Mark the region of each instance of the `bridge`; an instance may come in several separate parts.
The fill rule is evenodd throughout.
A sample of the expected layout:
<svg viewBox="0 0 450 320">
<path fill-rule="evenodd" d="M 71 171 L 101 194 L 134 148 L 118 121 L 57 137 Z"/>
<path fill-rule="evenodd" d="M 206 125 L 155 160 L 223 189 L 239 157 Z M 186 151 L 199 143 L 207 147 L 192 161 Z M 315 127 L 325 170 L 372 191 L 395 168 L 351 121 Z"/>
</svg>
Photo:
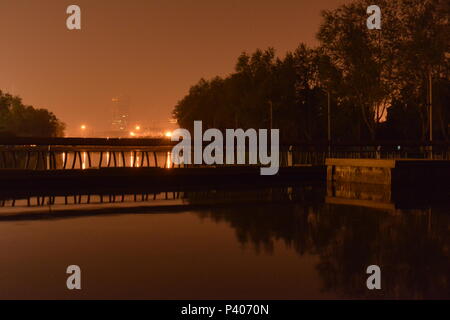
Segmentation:
<svg viewBox="0 0 450 320">
<path fill-rule="evenodd" d="M 94 138 L 0 138 L 0 169 L 49 170 L 62 170 L 114 168 L 135 168 L 139 167 L 158 168 L 172 168 L 170 153 L 175 143 L 168 139 Z M 353 143 L 337 143 L 329 144 L 325 142 L 320 142 L 286 143 L 280 146 L 280 166 L 287 167 L 302 165 L 325 165 L 326 158 L 363 159 L 423 159 L 450 160 L 450 143 L 442 142 L 431 143 L 409 142 L 374 142 L 357 144 Z M 177 167 L 190 168 L 196 165 L 181 165 Z"/>
<path fill-rule="evenodd" d="M 287 144 L 280 145 L 280 170 L 276 176 L 260 176 L 259 165 L 224 165 L 206 166 L 185 164 L 176 166 L 172 164 L 170 154 L 175 143 L 167 139 L 111 139 L 89 138 L 0 138 L 0 207 L 23 205 L 30 207 L 53 205 L 57 203 L 67 205 L 74 204 L 109 203 L 122 202 L 126 199 L 137 201 L 155 200 L 157 195 L 173 195 L 173 199 L 179 199 L 180 191 L 201 192 L 208 190 L 251 190 L 257 187 L 315 186 L 315 188 L 330 188 L 330 194 L 336 194 L 335 183 L 349 182 L 383 184 L 387 185 L 389 197 L 411 198 L 411 194 L 421 194 L 426 191 L 434 195 L 444 190 L 447 198 L 450 176 L 450 145 L 446 143 L 422 144 L 413 142 L 399 142 L 355 144 L 331 144 L 320 142 L 315 143 Z M 400 193 L 392 186 L 394 182 L 403 188 L 420 187 L 412 193 Z M 357 187 L 357 194 L 361 193 L 364 188 Z"/>
</svg>

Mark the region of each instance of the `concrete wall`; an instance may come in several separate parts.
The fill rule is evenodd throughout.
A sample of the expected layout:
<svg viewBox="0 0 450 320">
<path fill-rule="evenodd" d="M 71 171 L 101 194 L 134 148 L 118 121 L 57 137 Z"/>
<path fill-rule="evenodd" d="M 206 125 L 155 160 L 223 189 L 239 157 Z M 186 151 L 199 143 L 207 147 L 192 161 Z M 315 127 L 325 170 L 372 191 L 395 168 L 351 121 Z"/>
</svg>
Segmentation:
<svg viewBox="0 0 450 320">
<path fill-rule="evenodd" d="M 422 160 L 408 159 L 388 160 L 366 159 L 326 159 L 327 171 L 327 181 L 333 181 L 395 185 L 408 187 L 413 186 L 418 187 L 432 184 L 436 184 L 444 186 L 450 186 L 450 161 L 442 160 Z"/>
<path fill-rule="evenodd" d="M 395 166 L 395 160 L 351 159 L 326 159 L 327 171 L 327 180 L 332 181 L 353 182 L 358 183 L 381 184 L 392 184 L 392 170 Z"/>
</svg>

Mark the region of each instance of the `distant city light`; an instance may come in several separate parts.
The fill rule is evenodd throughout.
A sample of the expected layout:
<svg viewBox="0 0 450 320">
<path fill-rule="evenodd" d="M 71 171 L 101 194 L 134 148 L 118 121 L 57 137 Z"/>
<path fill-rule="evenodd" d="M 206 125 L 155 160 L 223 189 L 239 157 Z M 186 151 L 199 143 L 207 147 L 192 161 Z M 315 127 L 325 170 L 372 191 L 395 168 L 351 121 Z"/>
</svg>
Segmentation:
<svg viewBox="0 0 450 320">
<path fill-rule="evenodd" d="M 129 133 L 131 137 L 135 137 L 137 135 L 133 132 L 131 132 Z"/>
<path fill-rule="evenodd" d="M 86 128 L 86 125 L 82 125 L 80 126 L 81 130 L 86 130 L 87 126 Z"/>
<path fill-rule="evenodd" d="M 165 136 L 170 138 L 171 136 L 172 138 L 172 132 L 169 131 L 165 133 Z"/>
<path fill-rule="evenodd" d="M 139 131 L 141 129 L 140 125 L 136 125 L 135 128 L 135 130 Z"/>
</svg>

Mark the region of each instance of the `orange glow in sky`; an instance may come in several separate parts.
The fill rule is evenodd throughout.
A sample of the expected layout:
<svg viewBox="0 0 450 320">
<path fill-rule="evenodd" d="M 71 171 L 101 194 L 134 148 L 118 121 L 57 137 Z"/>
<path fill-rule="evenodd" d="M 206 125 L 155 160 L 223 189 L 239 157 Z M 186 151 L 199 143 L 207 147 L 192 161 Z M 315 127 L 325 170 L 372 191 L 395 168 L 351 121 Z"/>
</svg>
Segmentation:
<svg viewBox="0 0 450 320">
<path fill-rule="evenodd" d="M 201 79 L 227 75 L 233 71 L 237 58 L 243 51 L 252 52 L 258 48 L 274 47 L 281 56 L 288 50 L 294 50 L 301 41 L 311 45 L 317 44 L 315 38 L 321 19 L 320 10 L 335 8 L 347 0 L 214 0 L 178 1 L 156 0 L 152 1 L 142 0 L 127 1 L 111 0 L 77 0 L 76 4 L 81 8 L 82 29 L 69 31 L 66 27 L 66 8 L 72 2 L 57 0 L 25 1 L 1 0 L 0 37 L 7 46 L 7 50 L 0 50 L 0 89 L 21 96 L 26 104 L 48 109 L 67 125 L 67 135 L 75 135 L 79 129 L 79 122 L 88 121 L 94 130 L 110 130 L 112 114 L 113 97 L 124 94 L 130 97 L 130 121 L 167 121 L 176 103 L 188 93 L 189 88 Z"/>
</svg>

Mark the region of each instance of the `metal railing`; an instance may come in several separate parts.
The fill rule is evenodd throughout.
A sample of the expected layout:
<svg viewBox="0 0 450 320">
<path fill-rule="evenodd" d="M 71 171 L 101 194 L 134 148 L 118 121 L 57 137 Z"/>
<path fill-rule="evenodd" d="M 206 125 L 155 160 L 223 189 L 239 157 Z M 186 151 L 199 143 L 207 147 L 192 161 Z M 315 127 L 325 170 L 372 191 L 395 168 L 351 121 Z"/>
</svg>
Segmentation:
<svg viewBox="0 0 450 320">
<path fill-rule="evenodd" d="M 85 169 L 116 167 L 150 167 L 169 168 L 173 167 L 171 160 L 171 151 L 175 143 L 167 139 L 116 139 L 82 138 L 0 138 L 0 169 L 56 170 Z M 280 145 L 280 166 L 311 165 L 324 165 L 327 158 L 399 159 L 427 159 L 450 160 L 450 143 L 444 143 L 424 144 L 416 142 L 375 142 L 364 144 L 329 144 L 321 142 L 309 143 L 286 144 Z M 194 165 L 178 165 L 178 167 L 190 167 Z"/>
</svg>

